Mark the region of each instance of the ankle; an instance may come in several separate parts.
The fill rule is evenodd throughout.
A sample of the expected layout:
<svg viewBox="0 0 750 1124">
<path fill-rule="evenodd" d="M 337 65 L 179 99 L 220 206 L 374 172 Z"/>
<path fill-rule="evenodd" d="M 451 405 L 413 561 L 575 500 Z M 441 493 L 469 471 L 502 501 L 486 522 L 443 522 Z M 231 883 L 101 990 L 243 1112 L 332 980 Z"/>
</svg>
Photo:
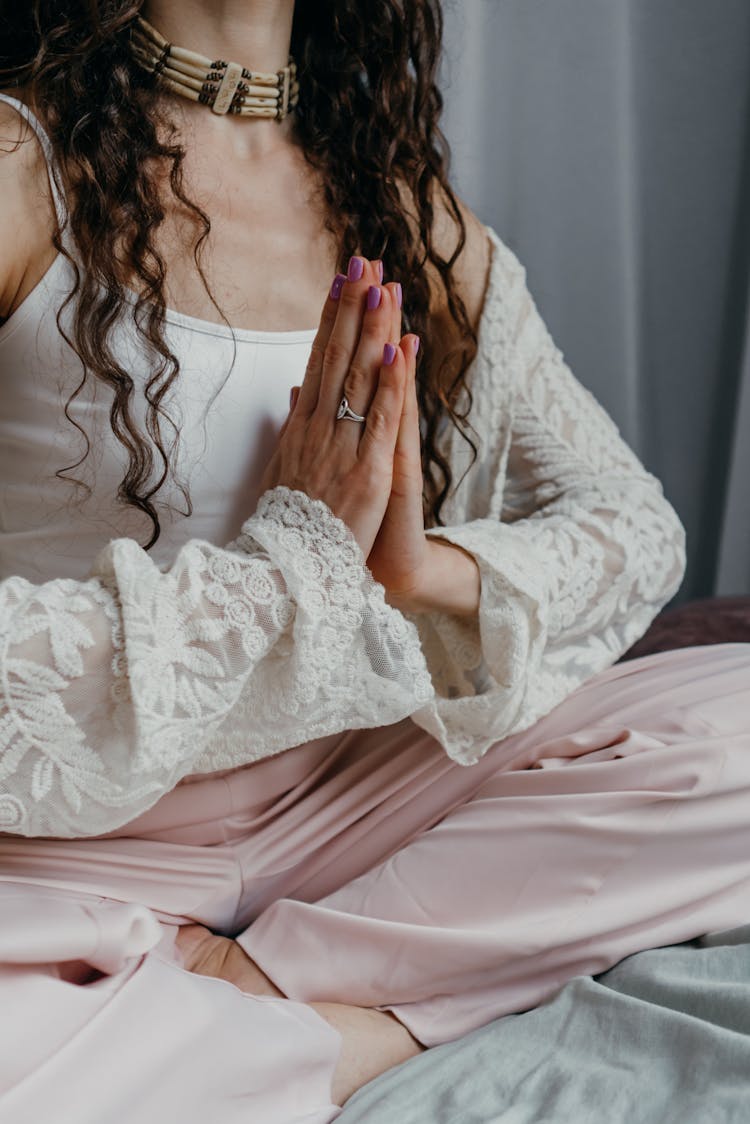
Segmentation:
<svg viewBox="0 0 750 1124">
<path fill-rule="evenodd" d="M 342 1049 L 332 1082 L 332 1099 L 335 1104 L 342 1105 L 362 1086 L 389 1069 L 423 1052 L 425 1048 L 392 1013 L 337 1003 L 313 1002 L 308 1004 L 338 1031 L 342 1039 Z"/>
</svg>

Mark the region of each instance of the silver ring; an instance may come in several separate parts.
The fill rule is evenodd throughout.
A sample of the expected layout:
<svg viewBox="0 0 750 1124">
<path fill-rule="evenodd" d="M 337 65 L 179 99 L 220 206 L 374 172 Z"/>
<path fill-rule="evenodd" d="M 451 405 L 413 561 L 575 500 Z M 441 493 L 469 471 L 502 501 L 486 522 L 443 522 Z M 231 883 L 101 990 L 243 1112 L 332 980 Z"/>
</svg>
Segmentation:
<svg viewBox="0 0 750 1124">
<path fill-rule="evenodd" d="M 337 420 L 345 419 L 355 421 L 361 423 L 367 422 L 365 417 L 352 411 L 349 406 L 347 398 L 343 396 L 336 415 Z"/>
</svg>

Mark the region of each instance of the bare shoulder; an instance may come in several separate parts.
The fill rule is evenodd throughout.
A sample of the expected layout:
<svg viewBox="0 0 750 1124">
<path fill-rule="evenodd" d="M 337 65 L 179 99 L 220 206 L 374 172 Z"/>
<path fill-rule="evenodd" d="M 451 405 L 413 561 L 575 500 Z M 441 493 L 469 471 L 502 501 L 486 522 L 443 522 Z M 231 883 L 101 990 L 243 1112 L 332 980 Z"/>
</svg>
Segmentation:
<svg viewBox="0 0 750 1124">
<path fill-rule="evenodd" d="M 468 205 L 454 193 L 455 208 L 444 188 L 435 184 L 432 195 L 433 223 L 431 233 L 433 247 L 438 257 L 450 264 L 454 289 L 463 301 L 469 321 L 476 333 L 481 319 L 490 271 L 493 247 L 485 227 Z M 431 261 L 424 266 L 430 294 L 430 333 L 433 355 L 438 356 L 447 354 L 463 344 L 460 329 L 450 311 L 446 288 L 438 269 Z M 409 189 L 402 185 L 401 195 L 404 210 L 415 234 L 419 233 L 418 211 Z M 457 213 L 462 222 L 457 221 Z"/>
<path fill-rule="evenodd" d="M 476 330 L 481 316 L 488 280 L 492 254 L 492 246 L 485 226 L 463 200 L 456 196 L 457 206 L 465 227 L 464 244 L 458 253 L 461 231 L 447 197 L 442 191 L 437 192 L 433 203 L 434 211 L 433 238 L 435 247 L 442 258 L 448 261 L 457 253 L 452 269 L 455 285 L 465 304 L 470 321 Z M 443 319 L 447 314 L 447 303 L 444 287 L 433 280 L 434 314 Z"/>
<path fill-rule="evenodd" d="M 4 102 L 0 102 L 0 238 L 0 322 L 10 314 L 40 278 L 55 256 L 52 236 L 55 226 L 55 215 L 45 158 L 35 133 L 14 108 Z"/>
</svg>

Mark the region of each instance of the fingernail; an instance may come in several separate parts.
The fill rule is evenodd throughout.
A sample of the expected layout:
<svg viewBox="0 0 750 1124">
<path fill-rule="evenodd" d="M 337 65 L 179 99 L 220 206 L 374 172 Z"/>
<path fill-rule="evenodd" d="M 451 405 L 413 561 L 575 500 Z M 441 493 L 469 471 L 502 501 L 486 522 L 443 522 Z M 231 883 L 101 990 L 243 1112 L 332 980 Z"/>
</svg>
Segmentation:
<svg viewBox="0 0 750 1124">
<path fill-rule="evenodd" d="M 292 387 L 290 391 L 289 406 L 291 411 L 292 407 L 293 409 L 295 398 L 295 387 Z"/>
<path fill-rule="evenodd" d="M 367 299 L 367 306 L 368 310 L 372 311 L 378 308 L 381 302 L 381 289 L 377 286 L 371 286 L 368 288 Z"/>
<path fill-rule="evenodd" d="M 338 300 L 340 296 L 343 285 L 346 280 L 346 275 L 341 273 L 337 273 L 333 281 L 330 292 L 330 295 L 333 300 Z"/>
<path fill-rule="evenodd" d="M 380 284 L 382 284 L 384 276 L 384 268 L 382 260 L 378 260 L 375 262 L 378 271 L 379 279 Z"/>
<path fill-rule="evenodd" d="M 416 355 L 419 351 L 421 341 L 419 336 L 414 336 L 413 339 L 413 344 L 414 354 Z"/>
<path fill-rule="evenodd" d="M 390 343 L 385 343 L 383 355 L 383 364 L 387 366 L 393 364 L 396 354 L 396 347 Z"/>
<path fill-rule="evenodd" d="M 402 306 L 403 296 L 402 287 L 400 283 L 396 282 L 396 296 L 398 307 L 401 308 Z"/>
<path fill-rule="evenodd" d="M 361 257 L 353 256 L 349 261 L 347 274 L 348 280 L 355 282 L 361 279 L 364 271 L 364 261 Z"/>
</svg>

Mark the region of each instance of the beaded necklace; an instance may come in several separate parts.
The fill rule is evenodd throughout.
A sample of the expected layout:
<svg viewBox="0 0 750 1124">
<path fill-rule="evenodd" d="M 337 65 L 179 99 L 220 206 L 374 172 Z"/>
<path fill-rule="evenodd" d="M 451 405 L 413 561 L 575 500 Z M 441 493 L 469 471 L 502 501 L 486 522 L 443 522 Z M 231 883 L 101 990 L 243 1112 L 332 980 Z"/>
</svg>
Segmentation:
<svg viewBox="0 0 750 1124">
<path fill-rule="evenodd" d="M 218 115 L 233 114 L 248 117 L 275 118 L 280 121 L 298 104 L 299 86 L 296 76 L 296 65 L 291 55 L 286 67 L 274 74 L 251 71 L 237 63 L 220 60 L 212 61 L 206 57 L 171 44 L 142 17 L 138 16 L 133 27 L 131 41 L 134 57 L 144 69 L 157 76 L 162 85 L 174 93 L 208 106 Z"/>
</svg>

